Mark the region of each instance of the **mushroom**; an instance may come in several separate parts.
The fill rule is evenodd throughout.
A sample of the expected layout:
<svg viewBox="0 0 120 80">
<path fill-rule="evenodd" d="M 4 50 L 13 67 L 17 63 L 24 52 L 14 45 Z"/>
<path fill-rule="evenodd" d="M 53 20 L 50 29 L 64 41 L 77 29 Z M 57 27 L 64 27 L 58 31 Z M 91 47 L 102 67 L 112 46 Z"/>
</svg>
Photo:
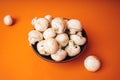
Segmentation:
<svg viewBox="0 0 120 80">
<path fill-rule="evenodd" d="M 34 26 L 38 18 L 36 16 L 34 19 L 33 17 L 31 24 Z"/>
<path fill-rule="evenodd" d="M 54 30 L 55 29 L 49 28 L 43 32 L 43 36 L 45 39 L 52 38 L 56 36 L 56 34 Z"/>
<path fill-rule="evenodd" d="M 55 54 L 51 54 L 51 58 L 56 61 L 61 61 L 65 59 L 67 55 L 67 52 L 65 50 L 59 49 Z"/>
<path fill-rule="evenodd" d="M 46 15 L 45 18 L 50 22 L 51 22 L 53 17 L 50 15 Z"/>
<path fill-rule="evenodd" d="M 13 23 L 13 19 L 11 15 L 6 15 L 4 18 L 4 24 L 8 26 L 12 25 Z"/>
<path fill-rule="evenodd" d="M 64 18 L 63 18 L 65 22 L 65 25 L 67 25 L 67 23 L 69 20 L 70 19 Z"/>
<path fill-rule="evenodd" d="M 84 61 L 84 64 L 85 68 L 89 71 L 94 72 L 98 70 L 100 68 L 101 64 L 100 60 L 95 56 L 91 55 L 91 56 L 86 57 Z"/>
<path fill-rule="evenodd" d="M 50 54 L 55 54 L 57 51 L 59 46 L 58 45 L 56 40 L 52 38 L 49 38 L 45 40 L 45 51 Z"/>
<path fill-rule="evenodd" d="M 56 39 L 59 44 L 63 47 L 67 45 L 69 41 L 69 38 L 67 34 L 65 33 L 61 33 L 63 34 L 58 34 L 55 39 Z"/>
<path fill-rule="evenodd" d="M 82 31 L 82 25 L 80 21 L 76 19 L 72 19 L 68 21 L 67 22 L 67 26 L 70 31 L 70 34 L 74 34 L 79 31 Z"/>
<path fill-rule="evenodd" d="M 69 44 L 65 49 L 65 50 L 68 54 L 69 57 L 70 55 L 70 57 L 78 55 L 80 53 L 81 49 L 78 45 L 74 45 L 74 43 L 71 39 L 69 42 Z"/>
<path fill-rule="evenodd" d="M 35 44 L 35 42 L 43 40 L 43 36 L 42 33 L 38 32 L 40 31 L 33 30 L 29 32 L 28 35 L 28 39 L 31 44 Z"/>
<path fill-rule="evenodd" d="M 85 44 L 86 42 L 86 38 L 82 36 L 76 35 L 70 35 L 70 39 L 74 41 L 74 43 L 81 46 Z"/>
<path fill-rule="evenodd" d="M 55 33 L 63 33 L 65 31 L 66 27 L 64 19 L 57 17 L 58 18 L 54 18 L 51 23 L 52 28 L 57 32 Z"/>
<path fill-rule="evenodd" d="M 78 34 L 76 35 L 80 36 L 83 36 L 81 31 L 76 33 Z"/>
<path fill-rule="evenodd" d="M 38 18 L 36 21 L 34 20 L 35 21 L 34 26 L 34 27 L 37 31 L 41 31 L 42 32 L 46 30 L 48 28 L 49 24 L 48 20 L 44 18 Z"/>
<path fill-rule="evenodd" d="M 37 49 L 40 54 L 43 55 L 47 56 L 51 54 L 48 54 L 45 50 L 44 42 L 45 42 L 43 39 L 41 42 L 40 40 L 37 44 Z"/>
</svg>

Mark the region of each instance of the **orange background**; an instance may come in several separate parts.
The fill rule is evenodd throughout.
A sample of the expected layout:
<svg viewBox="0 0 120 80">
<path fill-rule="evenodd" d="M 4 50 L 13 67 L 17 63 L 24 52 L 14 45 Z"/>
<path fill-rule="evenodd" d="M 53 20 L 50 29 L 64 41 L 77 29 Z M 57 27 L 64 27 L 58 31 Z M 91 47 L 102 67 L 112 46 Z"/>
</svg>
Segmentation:
<svg viewBox="0 0 120 80">
<path fill-rule="evenodd" d="M 63 0 L 59 1 L 51 0 L 46 0 L 40 1 L 32 0 L 26 1 L 28 0 L 0 0 L 0 80 L 94 80 L 120 80 L 120 26 L 120 2 L 116 0 L 104 1 L 89 1 L 69 0 Z M 59 16 L 61 17 L 72 18 L 76 18 L 80 20 L 84 26 L 84 28 L 86 31 L 89 39 L 88 46 L 86 50 L 83 55 L 82 55 L 78 58 L 72 61 L 65 63 L 53 63 L 45 61 L 36 55 L 32 48 L 29 45 L 27 38 L 28 32 L 34 28 L 31 24 L 31 19 L 34 17 L 43 17 L 48 14 L 50 14 L 55 17 Z M 97 56 L 101 61 L 102 62 L 102 66 L 99 71 L 95 72 L 96 73 L 88 72 L 84 67 L 83 62 L 86 56 L 91 55 L 93 55 L 92 54 Z M 14 25 L 9 27 L 4 25 L 3 20 L 4 16 L 6 15 L 8 14 L 12 15 L 15 19 L 15 23 Z"/>
</svg>

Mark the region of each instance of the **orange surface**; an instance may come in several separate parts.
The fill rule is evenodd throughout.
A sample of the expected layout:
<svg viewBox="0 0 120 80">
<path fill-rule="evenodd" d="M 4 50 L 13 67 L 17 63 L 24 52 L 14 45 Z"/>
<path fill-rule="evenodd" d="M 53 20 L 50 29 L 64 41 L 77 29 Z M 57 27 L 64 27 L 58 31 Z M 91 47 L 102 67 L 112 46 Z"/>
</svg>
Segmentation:
<svg viewBox="0 0 120 80">
<path fill-rule="evenodd" d="M 120 80 L 120 41 L 120 2 L 118 1 L 94 1 L 64 0 L 59 1 L 47 0 L 40 1 L 32 0 L 28 0 L 30 1 L 24 0 L 0 0 L 0 80 L 94 80 Z M 31 19 L 34 17 L 42 17 L 46 15 L 46 14 L 50 14 L 54 16 L 54 17 L 57 16 L 69 18 L 76 18 L 80 20 L 83 24 L 88 36 L 89 42 L 88 41 L 88 46 L 86 50 L 83 55 L 76 59 L 72 61 L 65 63 L 53 63 L 45 61 L 37 56 L 33 50 L 29 45 L 27 38 L 28 33 L 33 27 L 31 24 Z M 83 62 L 86 56 L 91 55 L 93 54 L 96 55 L 101 61 L 102 62 L 102 66 L 100 70 L 94 73 L 90 72 L 87 71 L 84 67 Z M 3 17 L 8 14 L 12 15 L 15 19 L 15 23 L 14 25 L 9 27 L 4 25 L 3 21 Z"/>
</svg>

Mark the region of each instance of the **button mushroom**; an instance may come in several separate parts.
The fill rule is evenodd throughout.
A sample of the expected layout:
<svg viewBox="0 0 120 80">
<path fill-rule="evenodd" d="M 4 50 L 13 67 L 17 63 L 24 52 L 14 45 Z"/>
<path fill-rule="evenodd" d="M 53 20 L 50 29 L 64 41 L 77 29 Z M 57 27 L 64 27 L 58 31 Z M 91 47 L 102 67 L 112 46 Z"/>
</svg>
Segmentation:
<svg viewBox="0 0 120 80">
<path fill-rule="evenodd" d="M 4 24 L 8 26 L 12 25 L 13 23 L 13 19 L 11 15 L 6 15 L 4 18 Z"/>
<path fill-rule="evenodd" d="M 79 31 L 82 31 L 82 25 L 80 21 L 76 19 L 72 19 L 68 21 L 67 22 L 67 26 L 70 31 L 70 34 L 74 34 Z"/>
<path fill-rule="evenodd" d="M 65 59 L 67 55 L 67 52 L 65 50 L 59 49 L 55 54 L 51 54 L 51 58 L 56 61 L 61 61 Z"/>
<path fill-rule="evenodd" d="M 54 30 L 55 29 L 49 28 L 43 32 L 43 36 L 45 39 L 52 38 L 56 36 L 56 34 Z"/>
<path fill-rule="evenodd" d="M 84 61 L 84 65 L 87 70 L 93 72 L 97 71 L 100 67 L 101 65 L 101 63 L 99 59 L 95 56 L 91 56 L 93 55 L 86 57 Z"/>
<path fill-rule="evenodd" d="M 47 56 L 51 54 L 48 54 L 45 50 L 44 42 L 45 42 L 43 39 L 41 42 L 40 40 L 37 44 L 37 49 L 40 54 L 43 55 Z"/>
<path fill-rule="evenodd" d="M 78 34 L 76 35 L 80 36 L 83 36 L 81 31 L 76 33 Z"/>
<path fill-rule="evenodd" d="M 45 40 L 45 51 L 50 54 L 55 54 L 56 53 L 58 49 L 58 45 L 56 40 L 52 38 L 49 38 Z"/>
<path fill-rule="evenodd" d="M 80 53 L 81 49 L 78 45 L 74 45 L 74 43 L 71 39 L 69 42 L 69 44 L 65 49 L 65 50 L 68 54 L 68 56 L 73 57 L 71 56 L 75 56 Z"/>
<path fill-rule="evenodd" d="M 69 41 L 69 38 L 67 34 L 65 33 L 61 33 L 63 34 L 58 34 L 55 39 L 56 39 L 59 44 L 63 47 L 67 45 Z"/>
<path fill-rule="evenodd" d="M 39 18 L 34 22 L 36 23 L 32 22 L 34 23 L 34 27 L 37 31 L 41 31 L 42 32 L 46 30 L 48 28 L 49 24 L 48 20 L 44 18 Z"/>
<path fill-rule="evenodd" d="M 31 24 L 34 26 L 38 18 L 36 16 L 34 19 L 33 17 Z"/>
<path fill-rule="evenodd" d="M 63 33 L 64 32 L 66 28 L 65 21 L 61 18 L 57 17 L 59 18 L 54 18 L 51 23 L 52 28 L 57 32 L 55 33 Z"/>
<path fill-rule="evenodd" d="M 31 44 L 35 44 L 35 42 L 43 40 L 43 36 L 42 33 L 38 32 L 40 31 L 33 30 L 29 32 L 28 35 L 28 39 Z"/>
<path fill-rule="evenodd" d="M 51 22 L 53 17 L 50 15 L 46 15 L 45 18 L 50 22 Z"/>
<path fill-rule="evenodd" d="M 86 42 L 86 38 L 82 36 L 76 35 L 70 35 L 70 39 L 74 41 L 74 43 L 81 46 L 85 44 Z"/>
</svg>

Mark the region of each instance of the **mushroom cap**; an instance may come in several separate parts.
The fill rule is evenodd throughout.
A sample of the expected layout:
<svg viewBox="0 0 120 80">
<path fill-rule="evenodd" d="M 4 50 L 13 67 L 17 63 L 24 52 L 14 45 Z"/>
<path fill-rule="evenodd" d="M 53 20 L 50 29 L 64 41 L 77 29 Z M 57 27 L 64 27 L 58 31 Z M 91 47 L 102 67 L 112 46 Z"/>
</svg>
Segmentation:
<svg viewBox="0 0 120 80">
<path fill-rule="evenodd" d="M 41 32 L 40 34 L 40 32 L 35 30 L 31 30 L 28 34 L 28 39 L 31 44 L 34 44 L 35 42 L 43 40 L 43 36 Z"/>
<path fill-rule="evenodd" d="M 81 45 L 84 45 L 86 42 L 86 38 L 81 36 L 75 35 L 70 35 L 70 39 L 74 41 L 75 43 L 75 44 L 83 46 Z"/>
<path fill-rule="evenodd" d="M 96 71 L 100 68 L 101 63 L 99 59 L 95 56 L 90 56 L 86 57 L 86 59 L 84 60 L 84 64 L 85 68 L 89 71 L 95 72 Z"/>
<path fill-rule="evenodd" d="M 10 15 L 6 15 L 4 18 L 4 24 L 8 26 L 12 25 L 13 21 L 12 16 Z"/>
<path fill-rule="evenodd" d="M 47 55 L 45 56 L 51 55 L 45 52 L 45 46 L 44 45 L 45 41 L 43 39 L 41 42 L 40 40 L 37 44 L 37 48 L 38 52 L 42 55 Z"/>
<path fill-rule="evenodd" d="M 67 34 L 65 33 L 61 33 L 63 34 L 58 34 L 55 39 L 56 39 L 59 44 L 63 47 L 67 45 L 69 41 L 69 38 Z"/>
<path fill-rule="evenodd" d="M 56 40 L 52 38 L 49 38 L 45 40 L 45 51 L 50 54 L 55 54 L 56 53 L 58 49 L 58 45 Z"/>
<path fill-rule="evenodd" d="M 71 20 L 67 21 L 67 26 L 69 30 L 70 28 L 71 33 L 73 33 L 73 34 L 78 31 L 82 31 L 82 25 L 80 21 L 76 19 L 69 19 Z"/>
<path fill-rule="evenodd" d="M 58 18 L 54 18 L 51 23 L 52 28 L 57 32 L 55 33 L 63 33 L 64 32 L 66 28 L 65 22 L 62 18 L 56 17 Z"/>
<path fill-rule="evenodd" d="M 68 56 L 75 56 L 80 53 L 81 49 L 78 45 L 74 45 L 73 41 L 71 40 L 70 39 L 69 44 L 65 49 L 65 50 L 68 54 Z"/>
<path fill-rule="evenodd" d="M 56 36 L 56 34 L 54 30 L 55 29 L 49 28 L 47 29 L 43 32 L 43 36 L 45 39 L 52 38 Z"/>
<path fill-rule="evenodd" d="M 32 19 L 31 24 L 34 26 L 38 18 L 36 17 Z"/>
<path fill-rule="evenodd" d="M 67 52 L 65 50 L 59 49 L 55 54 L 51 54 L 51 58 L 56 61 L 61 61 L 65 59 L 67 55 Z"/>
<path fill-rule="evenodd" d="M 35 29 L 42 32 L 46 30 L 48 28 L 49 24 L 48 20 L 44 18 L 38 18 L 35 22 L 34 27 Z"/>
<path fill-rule="evenodd" d="M 46 15 L 45 18 L 50 22 L 51 22 L 53 17 L 50 15 Z"/>
</svg>

